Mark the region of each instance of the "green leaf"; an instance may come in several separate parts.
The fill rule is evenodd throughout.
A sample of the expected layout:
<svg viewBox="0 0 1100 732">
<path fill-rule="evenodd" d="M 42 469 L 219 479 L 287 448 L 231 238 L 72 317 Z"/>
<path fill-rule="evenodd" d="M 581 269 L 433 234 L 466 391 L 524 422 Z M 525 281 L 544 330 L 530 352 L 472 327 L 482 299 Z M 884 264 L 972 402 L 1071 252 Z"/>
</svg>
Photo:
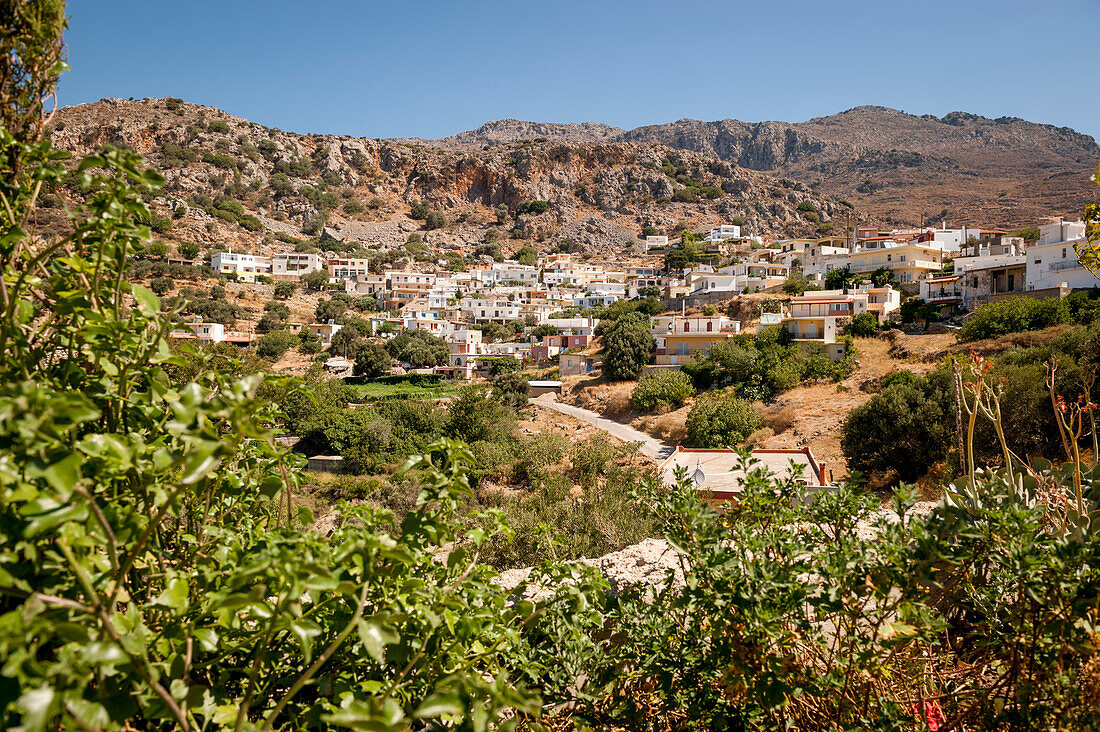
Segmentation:
<svg viewBox="0 0 1100 732">
<path fill-rule="evenodd" d="M 308 506 L 302 505 L 297 506 L 297 519 L 302 526 L 310 526 L 313 522 L 313 511 Z"/>
<path fill-rule="evenodd" d="M 379 664 L 384 664 L 384 651 L 387 644 L 395 643 L 399 640 L 399 636 L 393 629 L 374 619 L 361 619 L 358 625 L 358 632 L 363 645 L 369 656 Z"/>
<path fill-rule="evenodd" d="M 166 589 L 153 601 L 153 605 L 170 609 L 177 615 L 182 613 L 189 606 L 189 586 L 187 581 L 179 577 L 169 580 Z"/>
<path fill-rule="evenodd" d="M 55 697 L 55 691 L 46 685 L 26 692 L 17 700 L 16 705 L 23 713 L 22 718 L 22 729 L 26 732 L 33 732 L 45 730 L 48 721 L 52 715 L 52 708 Z"/>
<path fill-rule="evenodd" d="M 154 317 L 160 312 L 161 304 L 159 297 L 147 288 L 137 284 L 131 284 L 131 288 L 138 310 L 147 316 Z"/>
<path fill-rule="evenodd" d="M 276 475 L 272 475 L 265 478 L 258 487 L 259 493 L 266 498 L 271 499 L 283 488 L 283 483 L 281 477 Z"/>
<path fill-rule="evenodd" d="M 435 718 L 445 715 L 454 715 L 461 714 L 464 710 L 459 695 L 453 690 L 448 689 L 434 692 L 419 705 L 413 714 L 418 718 Z"/>
<path fill-rule="evenodd" d="M 290 623 L 290 630 L 296 638 L 301 646 L 304 657 L 304 662 L 308 664 L 312 659 L 313 638 L 321 634 L 321 627 L 312 621 L 307 619 L 300 619 Z"/>
<path fill-rule="evenodd" d="M 216 453 L 220 450 L 220 443 L 209 441 L 205 441 L 188 457 L 180 477 L 180 482 L 186 485 L 194 483 L 208 475 L 218 463 L 220 459 Z"/>
</svg>

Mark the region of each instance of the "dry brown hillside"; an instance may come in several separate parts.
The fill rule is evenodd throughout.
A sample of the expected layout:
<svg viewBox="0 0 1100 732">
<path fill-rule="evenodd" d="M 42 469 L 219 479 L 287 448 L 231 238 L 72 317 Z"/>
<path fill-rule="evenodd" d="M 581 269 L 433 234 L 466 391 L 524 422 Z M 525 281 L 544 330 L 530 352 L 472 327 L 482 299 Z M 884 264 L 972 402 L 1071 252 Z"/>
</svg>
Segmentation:
<svg viewBox="0 0 1100 732">
<path fill-rule="evenodd" d="M 673 234 L 680 225 L 700 230 L 719 222 L 740 221 L 747 233 L 774 236 L 810 235 L 830 228 L 848 209 L 795 181 L 785 181 L 717 159 L 655 143 L 565 142 L 543 138 L 475 149 L 450 150 L 410 142 L 283 132 L 213 109 L 169 98 L 134 101 L 109 99 L 59 110 L 52 129 L 53 144 L 79 157 L 109 143 L 144 154 L 169 180 L 157 212 L 172 218 L 171 229 L 160 222 L 166 239 L 195 241 L 205 248 L 220 243 L 248 248 L 320 236 L 323 247 L 338 250 L 402 248 L 411 234 L 418 233 L 435 257 L 449 250 L 468 256 L 476 246 L 495 243 L 507 253 L 527 244 L 600 255 L 631 250 L 643 226 L 651 225 Z M 429 229 L 415 203 L 443 214 Z M 808 201 L 817 212 L 797 209 Z"/>
<path fill-rule="evenodd" d="M 525 137 L 543 136 L 571 141 L 596 140 L 663 144 L 812 185 L 822 193 L 851 201 L 862 216 L 918 225 L 923 220 L 947 218 L 949 224 L 1012 227 L 1026 225 L 1048 215 L 1079 215 L 1084 205 L 1096 199 L 1089 180 L 1100 157 L 1100 148 L 1092 137 L 1064 127 L 1036 123 L 1012 117 L 990 119 L 962 111 L 943 116 L 915 115 L 879 106 L 864 106 L 798 123 L 770 121 L 753 123 L 730 119 L 709 122 L 687 119 L 625 131 L 599 124 L 568 125 L 502 120 L 431 143 L 442 147 L 459 148 L 508 142 Z"/>
</svg>

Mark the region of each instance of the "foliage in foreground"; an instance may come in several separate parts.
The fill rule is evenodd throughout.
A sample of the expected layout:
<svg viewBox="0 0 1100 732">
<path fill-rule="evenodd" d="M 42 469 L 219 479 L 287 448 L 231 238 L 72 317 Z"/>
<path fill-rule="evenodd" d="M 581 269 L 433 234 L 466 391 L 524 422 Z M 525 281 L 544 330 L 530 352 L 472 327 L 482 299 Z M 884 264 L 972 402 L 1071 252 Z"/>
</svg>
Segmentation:
<svg viewBox="0 0 1100 732">
<path fill-rule="evenodd" d="M 510 531 L 493 509 L 465 515 L 472 455 L 456 441 L 440 440 L 407 466 L 424 477 L 415 507 L 399 524 L 387 513 L 343 505 L 331 534 L 309 530 L 310 512 L 295 507 L 298 461 L 274 442 L 276 414 L 258 392 L 281 385 L 168 349 L 158 297 L 121 279 L 126 259 L 151 242 L 145 201 L 164 180 L 129 153 L 109 149 L 80 163 L 92 195 L 67 238 L 49 243 L 25 235 L 41 184 L 62 176 L 59 156 L 31 135 L 0 132 L 0 259 L 4 284 L 0 294 L 0 723 L 32 732 L 48 729 L 542 729 L 544 724 L 641 729 L 1093 729 L 1100 725 L 1100 549 L 1096 470 L 1078 460 L 1059 466 L 1006 462 L 998 473 L 971 468 L 944 504 L 927 517 L 908 515 L 906 496 L 897 498 L 894 522 L 876 517 L 876 500 L 847 486 L 809 497 L 798 485 L 750 469 L 740 501 L 723 514 L 701 502 L 685 480 L 671 490 L 641 484 L 637 498 L 661 523 L 676 566 L 663 585 L 610 592 L 605 582 L 581 565 L 544 563 L 513 591 L 497 588 L 479 555 L 483 546 Z M 1078 432 L 1093 406 L 1081 403 L 1062 412 L 1061 427 Z M 475 428 L 482 406 L 470 398 L 460 429 Z M 587 451 L 576 455 L 586 475 L 599 474 Z M 971 385 L 968 406 L 990 396 L 986 388 Z"/>
</svg>

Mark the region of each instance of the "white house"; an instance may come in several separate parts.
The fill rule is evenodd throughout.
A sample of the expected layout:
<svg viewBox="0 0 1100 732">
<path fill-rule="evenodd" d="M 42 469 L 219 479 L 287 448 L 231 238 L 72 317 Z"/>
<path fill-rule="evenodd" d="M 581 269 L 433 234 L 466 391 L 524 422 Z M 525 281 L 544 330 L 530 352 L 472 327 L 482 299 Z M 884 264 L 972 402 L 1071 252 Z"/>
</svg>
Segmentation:
<svg viewBox="0 0 1100 732">
<path fill-rule="evenodd" d="M 272 275 L 276 277 L 289 277 L 296 278 L 307 274 L 325 269 L 326 262 L 320 255 L 313 253 L 283 253 L 275 254 L 271 259 Z"/>
<path fill-rule="evenodd" d="M 1072 289 L 1090 288 L 1100 286 L 1100 281 L 1088 270 L 1081 265 L 1074 247 L 1085 239 L 1085 223 L 1060 221 L 1039 226 L 1040 236 L 1039 241 L 1026 249 L 1026 289 L 1030 291 L 1055 288 L 1064 283 Z"/>
<path fill-rule="evenodd" d="M 225 327 L 222 323 L 205 322 L 198 316 L 185 323 L 187 329 L 175 329 L 170 332 L 172 336 L 178 338 L 195 338 L 204 344 L 219 343 L 225 340 Z"/>
<path fill-rule="evenodd" d="M 211 255 L 211 269 L 217 276 L 226 276 L 235 275 L 237 279 L 247 282 L 255 282 L 258 277 L 272 274 L 272 261 L 270 257 L 258 255 L 229 252 L 216 252 Z"/>
</svg>

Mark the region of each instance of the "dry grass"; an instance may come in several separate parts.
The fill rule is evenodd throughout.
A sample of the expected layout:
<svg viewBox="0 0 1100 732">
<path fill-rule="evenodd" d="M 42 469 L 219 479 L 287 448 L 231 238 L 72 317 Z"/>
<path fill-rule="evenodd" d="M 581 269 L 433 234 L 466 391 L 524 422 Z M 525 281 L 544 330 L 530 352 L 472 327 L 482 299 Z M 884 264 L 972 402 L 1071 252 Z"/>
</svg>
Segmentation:
<svg viewBox="0 0 1100 732">
<path fill-rule="evenodd" d="M 790 406 L 784 406 L 775 411 L 762 415 L 765 426 L 772 430 L 772 434 L 781 434 L 789 429 L 795 424 L 798 415 L 795 409 Z"/>
</svg>

